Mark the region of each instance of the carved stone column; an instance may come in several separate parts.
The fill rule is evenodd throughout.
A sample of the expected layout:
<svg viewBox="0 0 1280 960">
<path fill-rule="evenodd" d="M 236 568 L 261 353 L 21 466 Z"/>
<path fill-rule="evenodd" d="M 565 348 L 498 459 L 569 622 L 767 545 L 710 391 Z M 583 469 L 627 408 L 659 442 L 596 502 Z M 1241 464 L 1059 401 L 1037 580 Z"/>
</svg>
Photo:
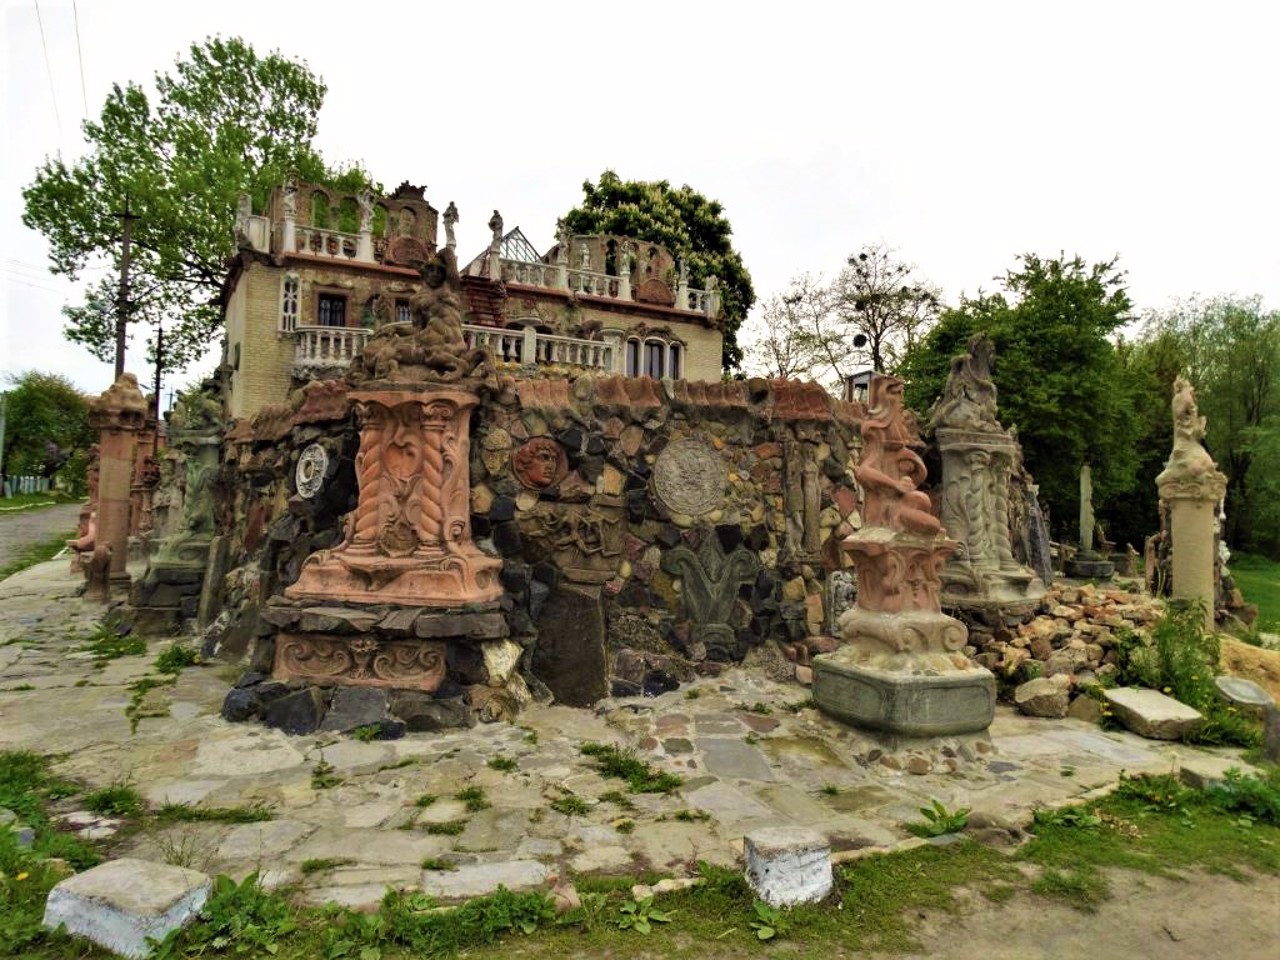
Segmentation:
<svg viewBox="0 0 1280 960">
<path fill-rule="evenodd" d="M 312 555 L 305 561 L 298 581 L 284 591 L 287 598 L 445 608 L 496 600 L 502 593 L 497 575 L 502 561 L 485 556 L 470 539 L 469 416 L 478 399 L 470 390 L 422 384 L 409 387 L 356 391 L 350 393 L 361 418 L 360 452 L 357 456 L 359 503 L 349 518 L 345 541 L 338 547 Z"/>
<path fill-rule="evenodd" d="M 97 542 L 111 549 L 109 578 L 112 588 L 128 589 L 129 576 L 126 570 L 130 525 L 131 489 L 137 433 L 143 428 L 146 416 L 146 405 L 135 376 L 126 372 L 94 402 L 90 416 L 91 425 L 100 431 L 99 458 Z"/>
<path fill-rule="evenodd" d="M 1191 385 L 1179 376 L 1175 381 L 1172 407 L 1174 422 L 1174 443 L 1171 455 L 1157 481 L 1162 507 L 1167 507 L 1169 518 L 1171 596 L 1177 599 L 1201 601 L 1205 609 L 1205 630 L 1214 629 L 1215 601 L 1214 563 L 1218 545 L 1216 508 L 1225 495 L 1227 481 L 1200 442 L 1205 432 L 1205 419 L 1199 415 Z"/>
<path fill-rule="evenodd" d="M 942 491 L 940 510 L 942 524 L 960 547 L 941 572 L 944 605 L 970 609 L 997 608 L 1001 614 L 1030 614 L 1046 591 L 1044 583 L 1032 570 L 1018 562 L 1013 555 L 1009 521 L 1010 474 L 1019 451 L 1016 439 L 996 419 L 996 388 L 990 377 L 994 348 L 984 335 L 971 339 L 967 352 L 954 358 L 944 394 L 929 417 L 942 460 Z"/>
<path fill-rule="evenodd" d="M 994 715 L 995 679 L 988 671 L 972 664 L 961 651 L 969 637 L 965 624 L 942 613 L 940 571 L 959 544 L 947 537 L 938 520 L 929 512 L 929 496 L 916 489 L 925 477 L 925 466 L 912 447 L 919 443 L 904 419 L 901 403 L 903 380 L 878 374 L 871 379 L 869 411 L 862 427 L 864 446 L 855 474 L 864 494 L 864 527 L 843 541 L 858 574 L 857 604 L 841 616 L 838 624 L 846 644 L 834 653 L 814 657 L 813 697 L 821 709 L 856 726 L 912 737 L 978 732 L 988 727 Z"/>
</svg>

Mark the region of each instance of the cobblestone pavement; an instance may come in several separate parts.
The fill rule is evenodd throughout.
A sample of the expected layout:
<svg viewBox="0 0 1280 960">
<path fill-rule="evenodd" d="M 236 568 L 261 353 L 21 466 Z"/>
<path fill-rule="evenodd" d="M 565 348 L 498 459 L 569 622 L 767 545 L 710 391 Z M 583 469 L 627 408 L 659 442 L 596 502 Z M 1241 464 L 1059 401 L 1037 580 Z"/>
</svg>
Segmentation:
<svg viewBox="0 0 1280 960">
<path fill-rule="evenodd" d="M 603 701 L 595 710 L 535 706 L 514 723 L 369 743 L 333 736 L 292 737 L 256 724 L 228 724 L 217 713 L 238 668 L 195 666 L 141 698 L 138 730 L 130 732 L 128 685 L 148 673 L 165 642 L 153 641 L 147 655 L 115 659 L 98 667 L 79 644 L 103 610 L 78 599 L 63 561 L 38 565 L 0 584 L 0 749 L 60 753 L 56 773 L 100 786 L 124 780 L 134 784 L 150 803 L 265 804 L 276 813 L 273 821 L 243 825 L 151 823 L 112 851 L 240 875 L 261 869 L 270 884 L 303 879 L 305 899 L 359 905 L 376 903 L 388 885 L 420 887 L 445 898 L 542 883 L 550 876 L 653 868 L 683 876 L 699 859 L 728 864 L 738 858 L 744 833 L 763 825 L 805 824 L 826 833 L 839 857 L 916 842 L 903 828 L 931 800 L 989 815 L 998 825 L 1025 823 L 1036 806 L 1057 804 L 1115 783 L 1122 772 L 1167 772 L 1185 764 L 1219 771 L 1236 759 L 1230 750 L 1200 750 L 1097 729 L 1078 720 L 1033 720 L 1001 706 L 989 734 L 887 748 L 808 707 L 808 689 L 743 667 L 656 698 Z M 685 778 L 682 787 L 670 794 L 612 794 L 626 785 L 603 777 L 579 750 L 589 740 L 633 748 L 642 759 Z M 478 786 L 489 806 L 472 812 L 455 794 Z M 586 812 L 565 814 L 552 805 L 570 794 L 583 800 Z M 424 858 L 445 858 L 460 868 L 451 872 L 423 871 Z M 340 782 L 321 788 L 312 777 L 322 760 Z M 338 865 L 303 875 L 303 862 L 334 859 Z M 515 762 L 510 772 L 489 765 L 498 757 Z M 112 831 L 83 817 L 84 830 Z"/>
<path fill-rule="evenodd" d="M 55 536 L 70 533 L 76 530 L 81 506 L 78 502 L 45 507 L 39 507 L 11 512 L 0 512 L 0 567 L 20 557 L 30 545 L 43 542 Z"/>
</svg>

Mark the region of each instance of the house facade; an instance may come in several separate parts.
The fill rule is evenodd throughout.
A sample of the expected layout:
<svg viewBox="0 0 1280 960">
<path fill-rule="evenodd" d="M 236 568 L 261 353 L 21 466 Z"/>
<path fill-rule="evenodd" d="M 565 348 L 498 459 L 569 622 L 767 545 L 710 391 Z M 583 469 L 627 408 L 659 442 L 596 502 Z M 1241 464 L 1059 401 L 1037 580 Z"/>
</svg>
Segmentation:
<svg viewBox="0 0 1280 960">
<path fill-rule="evenodd" d="M 425 198 L 425 189 L 404 183 L 387 197 L 343 194 L 291 179 L 273 192 L 265 211 L 256 215 L 243 197 L 236 227 L 238 252 L 223 290 L 230 416 L 249 417 L 266 405 L 284 401 L 300 383 L 342 375 L 374 329 L 385 323 L 412 321 L 411 300 L 422 288 L 421 265 L 436 252 L 441 215 Z M 673 380 L 720 380 L 721 367 L 720 301 L 716 289 L 690 289 L 680 264 L 665 247 L 616 236 L 563 236 L 543 255 L 516 228 L 506 232 L 497 211 L 490 221 L 491 245 L 461 269 L 468 345 L 488 347 L 499 370 L 521 377 L 569 378 L 592 372 Z M 455 212 L 445 211 L 446 245 L 451 245 Z"/>
</svg>

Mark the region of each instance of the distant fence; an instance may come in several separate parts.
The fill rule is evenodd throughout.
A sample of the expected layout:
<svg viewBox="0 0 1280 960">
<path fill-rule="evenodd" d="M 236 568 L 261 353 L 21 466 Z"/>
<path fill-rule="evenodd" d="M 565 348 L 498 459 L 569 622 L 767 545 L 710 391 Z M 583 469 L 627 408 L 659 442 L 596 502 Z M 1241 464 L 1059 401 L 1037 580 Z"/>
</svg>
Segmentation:
<svg viewBox="0 0 1280 960">
<path fill-rule="evenodd" d="M 25 494 L 43 493 L 49 491 L 49 479 L 44 477 L 28 476 L 9 476 L 3 485 L 3 494 L 5 498 Z"/>
</svg>

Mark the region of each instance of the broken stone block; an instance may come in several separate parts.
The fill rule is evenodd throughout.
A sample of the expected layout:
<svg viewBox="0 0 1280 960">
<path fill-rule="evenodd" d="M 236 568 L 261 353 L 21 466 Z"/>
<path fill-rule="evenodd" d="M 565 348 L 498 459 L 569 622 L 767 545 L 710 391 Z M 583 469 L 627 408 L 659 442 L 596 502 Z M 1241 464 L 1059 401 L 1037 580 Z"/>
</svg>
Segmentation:
<svg viewBox="0 0 1280 960">
<path fill-rule="evenodd" d="M 464 899 L 488 895 L 494 892 L 501 886 L 515 892 L 539 888 L 547 882 L 551 875 L 551 868 L 537 861 L 527 860 L 510 861 L 462 865 L 451 871 L 424 871 L 422 877 L 422 890 L 429 895 L 445 900 Z"/>
<path fill-rule="evenodd" d="M 1139 688 L 1116 688 L 1103 691 L 1115 716 L 1127 729 L 1149 739 L 1176 740 L 1193 733 L 1203 723 L 1203 717 L 1199 712 L 1155 690 Z"/>
<path fill-rule="evenodd" d="M 1269 707 L 1273 705 L 1274 701 L 1269 692 L 1257 684 L 1246 679 L 1228 676 L 1217 676 L 1214 681 L 1218 694 L 1225 700 L 1258 717 L 1263 717 Z"/>
<path fill-rule="evenodd" d="M 436 699 L 428 695 L 415 692 L 399 692 L 394 695 L 391 704 L 391 713 L 403 721 L 410 732 L 436 732 L 441 730 L 473 727 L 477 723 L 474 715 L 462 697 Z"/>
<path fill-rule="evenodd" d="M 271 704 L 265 712 L 264 723 L 267 727 L 279 729 L 286 733 L 297 735 L 309 734 L 319 727 L 325 711 L 324 697 L 319 690 L 313 687 L 308 687 L 283 696 Z"/>
<path fill-rule="evenodd" d="M 1067 712 L 1068 717 L 1093 724 L 1099 724 L 1102 718 L 1101 705 L 1094 697 L 1087 695 L 1079 695 L 1071 703 Z"/>
<path fill-rule="evenodd" d="M 829 844 L 818 832 L 804 827 L 771 827 L 754 831 L 745 837 L 746 877 L 752 889 L 767 903 L 775 907 L 817 902 L 825 898 L 832 888 L 833 878 Z"/>
<path fill-rule="evenodd" d="M 68 933 L 84 937 L 123 956 L 140 960 L 151 953 L 148 938 L 162 940 L 170 931 L 184 927 L 194 918 L 209 896 L 212 885 L 209 877 L 195 870 L 125 858 L 108 862 L 55 884 L 48 897 L 43 922 L 50 930 L 64 924 Z"/>
<path fill-rule="evenodd" d="M 1014 702 L 1021 712 L 1029 716 L 1059 719 L 1067 715 L 1069 706 L 1070 679 L 1064 675 L 1033 679 L 1020 685 L 1014 690 Z"/>
<path fill-rule="evenodd" d="M 388 694 L 385 689 L 365 687 L 341 687 L 335 692 L 331 705 L 320 726 L 321 730 L 347 733 L 361 727 L 380 725 L 387 716 Z"/>
</svg>

